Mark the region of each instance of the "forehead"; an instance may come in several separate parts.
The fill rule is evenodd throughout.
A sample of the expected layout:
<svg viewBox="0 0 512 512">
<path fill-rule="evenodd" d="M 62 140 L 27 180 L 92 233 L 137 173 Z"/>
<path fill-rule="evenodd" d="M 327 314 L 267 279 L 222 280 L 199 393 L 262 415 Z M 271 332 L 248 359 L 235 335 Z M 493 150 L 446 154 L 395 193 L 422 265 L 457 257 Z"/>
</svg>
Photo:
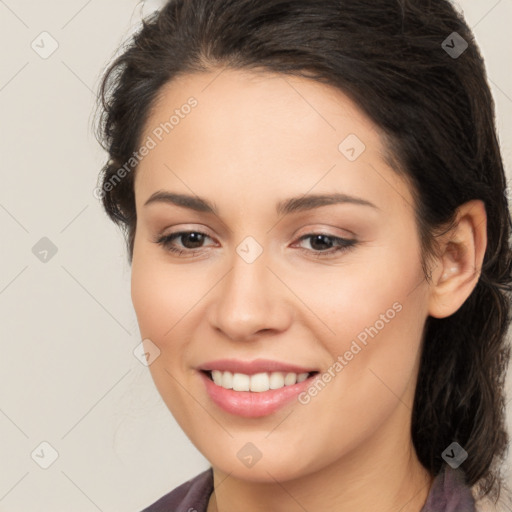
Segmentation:
<svg viewBox="0 0 512 512">
<path fill-rule="evenodd" d="M 337 146 L 344 136 L 353 133 L 364 139 L 370 151 L 383 149 L 377 128 L 346 95 L 334 87 L 301 77 L 272 73 L 264 71 L 235 70 L 228 68 L 210 72 L 182 75 L 162 87 L 154 102 L 144 129 L 145 136 L 151 134 L 161 125 L 171 121 L 172 127 L 167 126 L 176 141 L 187 126 L 193 123 L 196 136 L 205 144 L 212 139 L 216 141 L 227 132 L 238 141 L 246 141 L 258 149 L 273 148 L 276 135 L 290 143 L 299 142 L 306 150 L 310 145 L 317 146 L 319 138 L 327 138 L 326 143 Z M 192 97 L 196 105 L 192 108 L 187 107 Z"/>
<path fill-rule="evenodd" d="M 270 195 L 274 192 L 306 192 L 313 187 L 323 188 L 314 192 L 333 191 L 385 196 L 384 200 L 396 200 L 397 194 L 413 201 L 402 181 L 385 161 L 385 148 L 378 129 L 350 99 L 336 88 L 301 77 L 243 70 L 221 69 L 212 72 L 183 75 L 167 84 L 161 89 L 149 115 L 141 137 L 141 141 L 152 140 L 155 145 L 139 164 L 136 175 L 136 189 L 146 197 L 158 188 L 174 186 L 185 192 L 183 178 L 199 195 L 208 195 L 214 185 L 217 195 L 221 188 L 242 189 L 262 192 L 267 187 Z"/>
</svg>

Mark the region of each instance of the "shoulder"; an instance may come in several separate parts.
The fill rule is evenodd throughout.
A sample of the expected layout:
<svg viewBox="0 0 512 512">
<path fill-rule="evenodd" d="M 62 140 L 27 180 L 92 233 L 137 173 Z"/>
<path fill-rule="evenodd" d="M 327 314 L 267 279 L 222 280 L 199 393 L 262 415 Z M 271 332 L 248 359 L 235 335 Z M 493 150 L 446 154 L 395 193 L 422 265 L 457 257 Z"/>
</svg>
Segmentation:
<svg viewBox="0 0 512 512">
<path fill-rule="evenodd" d="M 182 484 L 143 510 L 142 512 L 206 512 L 208 501 L 213 489 L 213 475 L 212 468 L 210 468 L 195 477 Z"/>
</svg>

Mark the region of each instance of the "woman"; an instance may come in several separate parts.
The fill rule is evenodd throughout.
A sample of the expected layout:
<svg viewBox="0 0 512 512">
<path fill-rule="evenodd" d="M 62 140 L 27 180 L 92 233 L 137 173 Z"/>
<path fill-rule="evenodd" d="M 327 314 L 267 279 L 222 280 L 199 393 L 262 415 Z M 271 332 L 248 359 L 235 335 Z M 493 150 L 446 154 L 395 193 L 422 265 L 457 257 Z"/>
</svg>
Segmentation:
<svg viewBox="0 0 512 512">
<path fill-rule="evenodd" d="M 506 449 L 504 378 L 510 353 L 505 336 L 510 320 L 511 260 L 510 225 L 505 176 L 494 125 L 494 108 L 481 56 L 469 28 L 448 1 L 330 0 L 172 0 L 150 19 L 108 70 L 101 86 L 102 114 L 98 135 L 109 155 L 97 192 L 109 216 L 124 229 L 132 271 L 132 297 L 152 377 L 166 405 L 189 438 L 211 463 L 211 468 L 168 494 L 145 510 L 250 511 L 351 510 L 419 512 L 477 510 L 484 498 L 496 502 L 504 486 L 500 472 Z"/>
</svg>

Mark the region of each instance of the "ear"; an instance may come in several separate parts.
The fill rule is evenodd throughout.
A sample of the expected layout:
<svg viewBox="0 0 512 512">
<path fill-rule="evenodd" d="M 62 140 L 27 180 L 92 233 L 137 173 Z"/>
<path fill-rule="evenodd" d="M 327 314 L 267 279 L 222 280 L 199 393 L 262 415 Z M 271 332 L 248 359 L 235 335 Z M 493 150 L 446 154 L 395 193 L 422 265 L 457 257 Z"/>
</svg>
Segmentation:
<svg viewBox="0 0 512 512">
<path fill-rule="evenodd" d="M 442 318 L 449 316 L 457 311 L 467 299 L 475 287 L 481 274 L 481 269 L 487 245 L 487 219 L 484 202 L 480 200 L 471 200 L 458 208 L 456 225 L 446 234 L 442 238 L 440 242 L 441 254 L 437 259 L 437 264 L 432 274 L 428 312 L 431 317 Z"/>
</svg>

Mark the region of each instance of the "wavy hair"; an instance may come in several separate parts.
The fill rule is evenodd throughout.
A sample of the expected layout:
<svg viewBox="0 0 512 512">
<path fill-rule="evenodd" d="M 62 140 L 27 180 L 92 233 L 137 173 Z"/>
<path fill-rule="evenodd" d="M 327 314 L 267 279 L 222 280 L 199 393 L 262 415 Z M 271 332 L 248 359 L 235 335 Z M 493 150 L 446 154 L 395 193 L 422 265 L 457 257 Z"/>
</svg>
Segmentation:
<svg viewBox="0 0 512 512">
<path fill-rule="evenodd" d="M 468 485 L 478 484 L 479 497 L 489 496 L 498 499 L 504 484 L 500 469 L 506 457 L 509 439 L 505 424 L 506 411 L 504 383 L 511 350 L 506 337 L 510 319 L 510 293 L 512 289 L 511 222 L 504 169 L 495 127 L 494 103 L 487 81 L 484 63 L 472 33 L 463 18 L 447 0 L 182 0 L 169 0 L 161 10 L 146 20 L 105 72 L 99 91 L 97 137 L 110 157 L 100 174 L 100 195 L 104 209 L 125 234 L 130 264 L 132 260 L 136 220 L 134 181 L 136 166 L 119 179 L 119 170 L 139 147 L 142 130 L 163 86 L 182 74 L 206 72 L 226 67 L 300 76 L 336 87 L 345 94 L 378 126 L 386 143 L 388 161 L 410 185 L 415 201 L 415 214 L 422 247 L 422 267 L 429 281 L 429 259 L 436 254 L 436 237 L 456 220 L 457 208 L 471 199 L 482 199 L 486 206 L 488 243 L 478 283 L 464 304 L 448 318 L 427 317 L 422 345 L 421 361 L 412 415 L 412 440 L 421 464 L 436 476 L 444 464 L 442 452 L 456 440 L 470 455 L 462 465 Z M 458 56 L 447 51 L 463 41 L 469 46 Z"/>
</svg>

